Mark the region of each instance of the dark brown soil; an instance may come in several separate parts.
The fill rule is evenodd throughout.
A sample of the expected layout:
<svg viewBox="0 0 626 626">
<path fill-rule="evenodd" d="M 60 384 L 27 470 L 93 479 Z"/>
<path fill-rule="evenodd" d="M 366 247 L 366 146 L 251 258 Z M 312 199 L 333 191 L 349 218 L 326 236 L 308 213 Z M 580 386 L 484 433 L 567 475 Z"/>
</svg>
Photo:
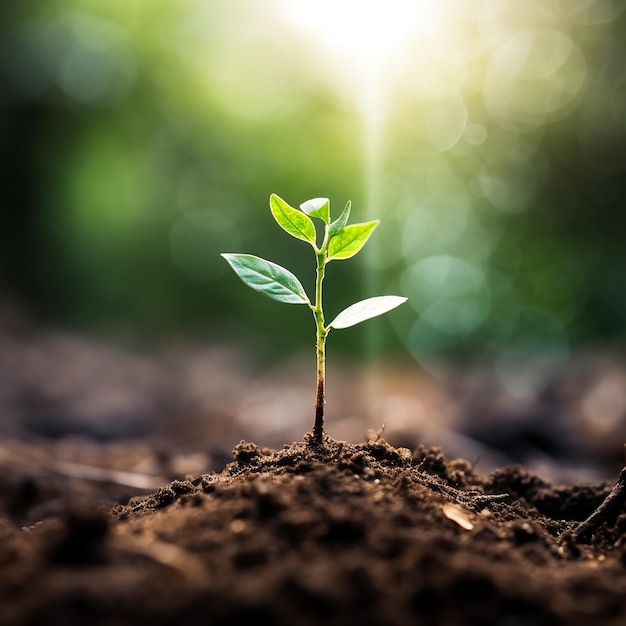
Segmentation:
<svg viewBox="0 0 626 626">
<path fill-rule="evenodd" d="M 306 440 L 273 452 L 242 441 L 225 471 L 177 481 L 108 511 L 98 500 L 74 499 L 49 518 L 25 528 L 0 520 L 0 624 L 61 626 L 278 624 L 285 625 L 341 624 L 396 625 L 602 625 L 626 623 L 626 513 L 620 513 L 615 524 L 601 527 L 588 544 L 576 544 L 572 530 L 600 504 L 612 485 L 553 487 L 518 467 L 500 469 L 486 478 L 475 474 L 467 461 L 446 461 L 438 448 L 396 449 L 381 439 L 357 446 L 328 439 L 322 449 Z M 11 501 L 15 511 L 33 495 L 23 482 Z"/>
</svg>

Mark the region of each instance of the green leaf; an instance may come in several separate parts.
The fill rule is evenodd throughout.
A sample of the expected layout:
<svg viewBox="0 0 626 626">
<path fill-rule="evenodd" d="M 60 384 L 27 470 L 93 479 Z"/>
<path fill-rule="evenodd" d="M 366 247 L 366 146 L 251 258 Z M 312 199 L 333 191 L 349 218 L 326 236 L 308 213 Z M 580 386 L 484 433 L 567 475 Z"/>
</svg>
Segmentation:
<svg viewBox="0 0 626 626">
<path fill-rule="evenodd" d="M 352 202 L 348 201 L 344 209 L 338 219 L 331 223 L 329 228 L 329 232 L 331 236 L 335 235 L 340 231 L 344 229 L 347 224 L 350 215 L 351 207 L 351 203 Z"/>
<path fill-rule="evenodd" d="M 330 223 L 330 201 L 326 198 L 315 198 L 305 202 L 300 205 L 300 208 L 303 212 L 311 217 L 317 217 L 326 223 Z"/>
<path fill-rule="evenodd" d="M 375 220 L 368 222 L 355 224 L 347 226 L 332 236 L 329 241 L 328 248 L 328 260 L 339 259 L 346 259 L 351 257 L 358 253 L 365 244 L 373 231 L 379 225 L 379 220 Z"/>
<path fill-rule="evenodd" d="M 292 207 L 274 193 L 270 197 L 270 209 L 275 220 L 284 230 L 294 237 L 310 243 L 314 246 L 316 238 L 316 233 L 313 221 L 306 215 L 300 211 Z"/>
<path fill-rule="evenodd" d="M 329 325 L 329 327 L 340 329 L 350 327 L 368 319 L 379 316 L 397 307 L 407 301 L 407 297 L 393 296 L 377 296 L 356 303 L 343 310 Z"/>
<path fill-rule="evenodd" d="M 279 265 L 253 255 L 245 254 L 230 254 L 224 253 L 220 254 L 229 264 L 242 281 L 251 288 L 277 301 L 292 304 L 311 304 L 303 287 L 298 279 L 289 271 Z"/>
</svg>

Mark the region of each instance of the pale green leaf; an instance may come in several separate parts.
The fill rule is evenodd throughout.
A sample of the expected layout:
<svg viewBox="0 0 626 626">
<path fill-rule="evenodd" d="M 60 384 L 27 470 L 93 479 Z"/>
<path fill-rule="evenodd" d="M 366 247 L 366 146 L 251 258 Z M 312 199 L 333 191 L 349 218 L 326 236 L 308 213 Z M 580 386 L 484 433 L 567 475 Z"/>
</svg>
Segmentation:
<svg viewBox="0 0 626 626">
<path fill-rule="evenodd" d="M 407 297 L 393 296 L 377 296 L 356 303 L 343 310 L 328 326 L 337 329 L 347 328 L 366 320 L 383 314 L 397 307 L 407 301 Z"/>
<path fill-rule="evenodd" d="M 313 221 L 306 215 L 297 209 L 293 208 L 278 196 L 275 194 L 270 195 L 270 209 L 275 220 L 283 229 L 295 238 L 308 242 L 315 246 L 316 234 L 315 227 Z"/>
<path fill-rule="evenodd" d="M 348 201 L 344 209 L 340 215 L 338 219 L 331 223 L 329 228 L 329 232 L 331 236 L 335 235 L 346 227 L 350 215 L 351 207 L 351 203 L 352 202 Z"/>
<path fill-rule="evenodd" d="M 315 198 L 305 202 L 300 205 L 300 210 L 311 217 L 316 217 L 328 224 L 330 221 L 330 201 L 326 198 Z"/>
<path fill-rule="evenodd" d="M 291 272 L 279 265 L 253 255 L 245 254 L 231 254 L 223 253 L 222 255 L 242 281 L 251 288 L 277 301 L 293 304 L 309 304 L 310 302 L 303 287 L 298 279 Z"/>
<path fill-rule="evenodd" d="M 335 234 L 331 236 L 328 246 L 328 260 L 339 259 L 346 259 L 351 257 L 358 253 L 365 244 L 373 231 L 379 225 L 379 220 L 375 220 L 368 222 L 355 224 L 347 226 Z"/>
</svg>

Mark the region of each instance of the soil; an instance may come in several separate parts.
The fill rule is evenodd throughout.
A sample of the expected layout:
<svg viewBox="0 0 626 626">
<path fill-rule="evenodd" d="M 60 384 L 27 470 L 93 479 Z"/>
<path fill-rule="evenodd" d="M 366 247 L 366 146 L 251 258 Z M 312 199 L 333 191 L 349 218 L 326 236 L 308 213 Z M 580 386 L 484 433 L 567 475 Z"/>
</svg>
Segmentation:
<svg viewBox="0 0 626 626">
<path fill-rule="evenodd" d="M 586 541 L 577 541 L 574 530 L 609 494 L 611 483 L 554 487 L 520 467 L 507 467 L 480 477 L 466 460 L 446 460 L 439 448 L 395 448 L 379 437 L 358 445 L 327 439 L 321 448 L 308 438 L 275 451 L 241 441 L 226 469 L 177 480 L 111 508 L 94 490 L 57 499 L 57 509 L 33 525 L 21 526 L 23 519 L 49 500 L 41 494 L 51 488 L 46 477 L 13 480 L 13 489 L 3 492 L 4 518 L 0 522 L 0 624 L 20 626 L 137 625 L 335 624 L 400 625 L 618 625 L 626 622 L 626 513 L 621 512 Z"/>
<path fill-rule="evenodd" d="M 312 425 L 310 354 L 269 367 L 232 345 L 176 339 L 134 347 L 35 326 L 19 315 L 5 315 L 0 305 L 0 626 L 65 626 L 286 624 L 457 625 L 626 624 L 626 513 L 621 503 L 593 535 L 579 539 L 575 529 L 608 495 L 623 463 L 621 444 L 626 438 L 626 350 L 600 349 L 577 357 L 568 368 L 543 378 L 528 396 L 516 397 L 503 388 L 488 363 L 473 362 L 466 372 L 447 365 L 428 377 L 404 361 L 379 367 L 374 384 L 354 363 L 328 363 L 327 427 L 336 439 L 367 442 L 358 445 L 327 439 L 322 449 L 305 440 L 274 450 L 300 436 Z M 263 445 L 238 442 L 243 434 Z"/>
</svg>

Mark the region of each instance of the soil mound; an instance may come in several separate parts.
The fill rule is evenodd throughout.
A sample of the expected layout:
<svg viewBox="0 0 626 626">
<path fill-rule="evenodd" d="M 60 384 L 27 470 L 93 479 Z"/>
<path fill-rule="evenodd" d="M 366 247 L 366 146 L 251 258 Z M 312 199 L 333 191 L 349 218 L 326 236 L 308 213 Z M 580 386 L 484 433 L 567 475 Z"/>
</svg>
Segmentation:
<svg viewBox="0 0 626 626">
<path fill-rule="evenodd" d="M 612 527 L 602 526 L 587 544 L 576 543 L 574 530 L 607 496 L 611 485 L 554 487 L 518 467 L 503 469 L 483 478 L 464 460 L 447 461 L 439 448 L 396 449 L 381 439 L 357 445 L 327 439 L 321 448 L 307 438 L 275 452 L 244 441 L 234 449 L 234 459 L 221 473 L 174 481 L 149 496 L 136 497 L 109 512 L 92 503 L 73 502 L 62 514 L 24 529 L 0 522 L 0 623 L 17 626 L 192 625 L 274 624 L 279 625 L 483 625 L 624 624 L 626 619 L 626 514 L 621 513 Z"/>
</svg>

